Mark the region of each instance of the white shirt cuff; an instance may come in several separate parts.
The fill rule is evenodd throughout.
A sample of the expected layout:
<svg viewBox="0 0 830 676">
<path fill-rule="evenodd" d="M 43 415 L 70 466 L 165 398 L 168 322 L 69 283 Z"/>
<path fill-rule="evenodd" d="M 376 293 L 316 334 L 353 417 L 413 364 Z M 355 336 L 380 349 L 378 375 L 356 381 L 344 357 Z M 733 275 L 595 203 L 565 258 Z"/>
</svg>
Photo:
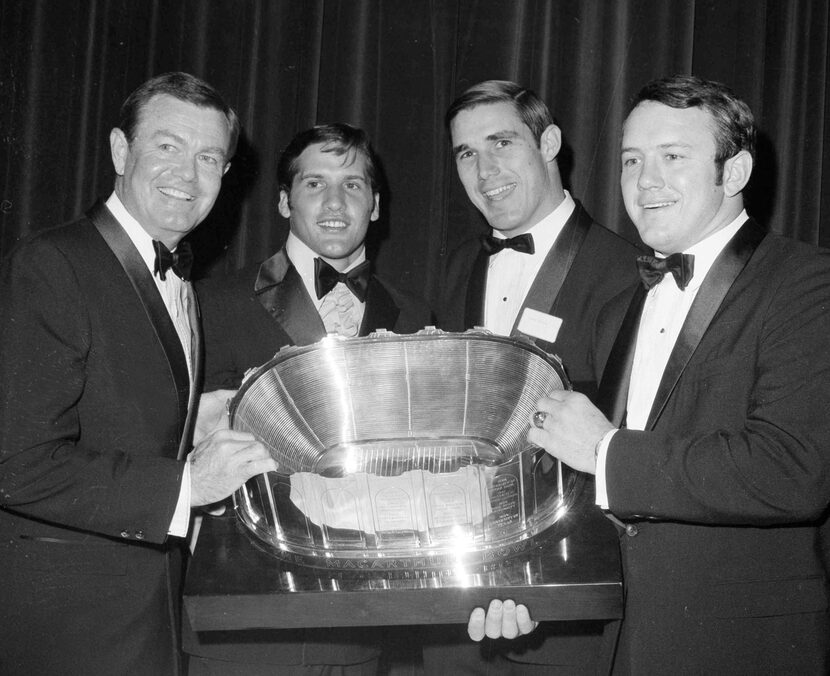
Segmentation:
<svg viewBox="0 0 830 676">
<path fill-rule="evenodd" d="M 168 532 L 170 536 L 186 537 L 190 520 L 190 511 L 191 492 L 190 479 L 191 475 L 189 459 L 185 464 L 182 479 L 181 487 L 175 511 Z"/>
<path fill-rule="evenodd" d="M 609 509 L 605 471 L 607 453 L 611 440 L 618 429 L 612 429 L 605 434 L 599 442 L 597 447 L 596 468 L 595 482 L 596 492 L 596 504 L 603 509 Z"/>
</svg>

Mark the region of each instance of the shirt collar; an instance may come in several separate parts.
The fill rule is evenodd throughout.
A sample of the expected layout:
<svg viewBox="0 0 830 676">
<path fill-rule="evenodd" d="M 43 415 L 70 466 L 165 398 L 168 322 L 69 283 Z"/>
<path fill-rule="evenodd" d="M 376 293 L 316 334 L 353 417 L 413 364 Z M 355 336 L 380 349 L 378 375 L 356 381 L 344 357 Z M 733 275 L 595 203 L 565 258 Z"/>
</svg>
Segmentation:
<svg viewBox="0 0 830 676">
<path fill-rule="evenodd" d="M 286 254 L 302 279 L 311 298 L 316 301 L 314 259 L 321 256 L 315 252 L 298 237 L 290 231 L 285 246 Z M 365 245 L 361 245 L 360 251 L 357 258 L 342 272 L 346 272 L 358 266 L 366 260 Z"/>
<path fill-rule="evenodd" d="M 741 227 L 749 219 L 746 210 L 742 210 L 740 214 L 730 223 L 682 252 L 694 255 L 694 273 L 692 279 L 687 288 L 693 290 L 699 288 L 718 256 Z M 656 252 L 656 256 L 665 257 L 662 253 Z"/>
<path fill-rule="evenodd" d="M 575 203 L 569 192 L 565 189 L 563 201 L 551 212 L 526 231 L 532 235 L 535 249 L 534 257 L 545 258 L 553 246 L 559 234 L 575 209 Z M 500 239 L 506 239 L 505 235 L 499 231 L 493 230 L 493 237 Z"/>
<path fill-rule="evenodd" d="M 153 246 L 153 239 L 139 223 L 127 210 L 115 192 L 113 192 L 107 200 L 105 204 L 124 230 L 138 251 L 150 271 L 153 271 L 155 263 L 155 252 Z"/>
</svg>

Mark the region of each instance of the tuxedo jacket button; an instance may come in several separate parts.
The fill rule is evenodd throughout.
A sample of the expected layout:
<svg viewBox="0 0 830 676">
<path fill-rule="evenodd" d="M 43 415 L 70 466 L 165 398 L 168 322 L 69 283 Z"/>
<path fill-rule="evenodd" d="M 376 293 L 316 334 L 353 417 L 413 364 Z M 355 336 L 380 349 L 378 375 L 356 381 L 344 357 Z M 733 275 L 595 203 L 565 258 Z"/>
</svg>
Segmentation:
<svg viewBox="0 0 830 676">
<path fill-rule="evenodd" d="M 637 535 L 639 531 L 638 527 L 634 524 L 626 524 L 625 531 L 628 536 L 633 537 Z"/>
<path fill-rule="evenodd" d="M 143 540 L 145 536 L 142 530 L 138 530 L 135 534 L 136 539 L 141 540 Z"/>
<path fill-rule="evenodd" d="M 129 538 L 130 535 L 128 531 L 124 530 L 122 530 L 120 534 L 122 538 Z"/>
</svg>

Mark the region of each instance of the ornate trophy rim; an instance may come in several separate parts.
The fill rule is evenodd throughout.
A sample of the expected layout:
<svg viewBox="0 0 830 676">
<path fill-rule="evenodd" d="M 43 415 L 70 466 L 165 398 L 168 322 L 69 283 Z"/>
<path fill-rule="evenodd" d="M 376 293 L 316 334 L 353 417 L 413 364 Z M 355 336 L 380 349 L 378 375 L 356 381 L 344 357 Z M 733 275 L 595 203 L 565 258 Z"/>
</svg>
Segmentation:
<svg viewBox="0 0 830 676">
<path fill-rule="evenodd" d="M 297 461 L 293 448 L 274 448 L 291 435 L 284 430 L 270 439 L 271 452 L 286 471 L 271 472 L 252 479 L 233 495 L 237 516 L 258 544 L 289 563 L 341 571 L 364 570 L 406 571 L 493 564 L 529 550 L 542 539 L 565 534 L 568 512 L 584 486 L 584 475 L 571 470 L 525 440 L 528 419 L 537 398 L 551 389 L 572 389 L 560 360 L 526 340 L 495 335 L 482 329 L 452 334 L 429 327 L 415 334 L 401 335 L 381 330 L 361 339 L 330 336 L 313 345 L 284 347 L 271 360 L 249 373 L 228 407 L 231 428 L 251 430 L 245 416 L 259 423 L 250 403 L 269 386 L 256 387 L 265 378 L 276 382 L 266 392 L 281 405 L 281 424 L 303 407 L 290 397 L 292 366 L 305 367 L 303 387 L 315 369 L 349 370 L 351 358 L 362 368 L 373 369 L 381 390 L 390 370 L 395 370 L 393 392 L 405 391 L 411 397 L 407 405 L 392 397 L 395 411 L 402 408 L 409 417 L 407 434 L 359 434 L 360 423 L 349 420 L 336 444 L 325 442 L 304 428 L 321 428 L 319 411 L 298 415 L 295 424 L 314 447 Z M 463 397 L 466 417 L 468 399 L 479 418 L 491 412 L 506 416 L 509 433 L 502 440 L 460 424 L 463 434 L 422 434 L 423 426 L 411 424 L 423 411 L 412 409 L 435 404 L 429 397 L 438 370 L 451 371 L 456 385 L 447 407 Z M 519 391 L 518 414 L 488 391 L 475 391 L 481 364 L 469 356 L 471 348 L 481 360 L 501 366 L 502 358 L 524 374 L 528 383 L 503 383 L 510 396 Z M 336 500 L 328 506 L 331 522 L 315 506 L 340 493 L 354 499 L 355 523 L 338 522 L 340 512 L 352 514 Z M 392 512 L 396 517 L 405 503 L 415 516 L 405 518 L 406 528 L 384 516 L 391 495 L 407 495 L 403 503 L 393 503 Z M 344 466 L 356 455 L 368 470 L 326 475 L 331 469 Z M 419 448 L 420 465 L 406 466 L 407 453 Z M 344 388 L 342 397 L 365 396 L 365 390 Z M 305 527 L 292 530 L 299 506 Z M 457 518 L 460 501 L 466 505 L 466 517 Z M 384 362 L 384 351 L 400 349 L 393 357 Z M 543 392 L 545 377 L 557 385 Z M 319 459 L 328 454 L 336 459 L 327 465 Z M 366 402 L 357 401 L 358 419 Z M 428 413 L 440 417 L 443 409 L 430 409 Z M 416 389 L 427 381 L 426 395 Z M 448 460 L 436 464 L 436 454 Z"/>
</svg>

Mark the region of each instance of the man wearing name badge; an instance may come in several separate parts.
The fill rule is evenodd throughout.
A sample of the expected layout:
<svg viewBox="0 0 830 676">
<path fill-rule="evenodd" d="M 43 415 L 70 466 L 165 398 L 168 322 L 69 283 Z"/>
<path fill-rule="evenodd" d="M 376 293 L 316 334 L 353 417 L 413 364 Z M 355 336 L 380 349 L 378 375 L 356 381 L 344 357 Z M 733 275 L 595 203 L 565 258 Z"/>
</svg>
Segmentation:
<svg viewBox="0 0 830 676">
<path fill-rule="evenodd" d="M 448 256 L 438 311 L 440 328 L 459 332 L 480 325 L 500 335 L 530 335 L 540 347 L 561 357 L 574 388 L 592 397 L 597 388 L 588 359 L 588 341 L 594 318 L 602 304 L 634 280 L 637 272 L 631 261 L 639 249 L 594 221 L 580 203 L 564 190 L 557 159 L 562 144 L 561 133 L 546 105 L 532 92 L 512 82 L 493 80 L 473 85 L 451 104 L 445 117 L 458 174 L 468 196 L 492 229 L 488 236 L 468 239 Z"/>
<path fill-rule="evenodd" d="M 280 215 L 289 219 L 290 230 L 285 246 L 260 265 L 249 266 L 229 276 L 209 279 L 198 284 L 206 338 L 206 391 L 215 390 L 214 396 L 227 399 L 240 384 L 246 370 L 265 364 L 282 346 L 314 344 L 330 333 L 350 338 L 385 329 L 399 333 L 413 333 L 432 323 L 431 313 L 424 303 L 401 293 L 372 273 L 364 245 L 369 225 L 379 217 L 379 165 L 366 132 L 346 124 L 319 125 L 297 134 L 282 154 L 278 167 Z M 378 670 L 379 636 L 376 630 L 340 628 L 278 631 L 185 633 L 185 649 L 191 653 L 190 674 L 272 674 L 277 664 L 281 674 L 373 675 Z"/>
<path fill-rule="evenodd" d="M 116 176 L 114 193 L 75 222 L 41 232 L 18 245 L 4 262 L 0 282 L 0 480 L 0 671 L 4 674 L 179 674 L 178 615 L 182 545 L 192 508 L 224 499 L 251 476 L 276 467 L 264 446 L 248 434 L 223 430 L 206 436 L 190 451 L 200 367 L 200 330 L 195 296 L 188 280 L 189 250 L 182 240 L 211 210 L 235 148 L 239 128 L 236 114 L 208 84 L 186 73 L 165 73 L 144 83 L 123 102 L 119 127 L 111 131 L 109 141 Z"/>
<path fill-rule="evenodd" d="M 589 359 L 590 336 L 596 315 L 603 304 L 635 280 L 638 274 L 632 261 L 639 248 L 595 222 L 563 186 L 557 160 L 561 147 L 561 133 L 546 105 L 533 93 L 512 82 L 492 80 L 474 85 L 451 104 L 445 117 L 458 173 L 469 198 L 487 220 L 492 234 L 463 242 L 448 258 L 439 308 L 439 327 L 459 332 L 480 325 L 500 335 L 529 336 L 541 348 L 560 357 L 575 389 L 593 398 L 597 386 Z M 423 653 L 427 673 L 483 673 L 496 668 L 505 673 L 594 673 L 605 622 L 548 622 L 531 639 L 511 645 L 508 660 L 498 653 L 494 644 L 471 645 L 465 627 L 440 627 L 431 632 Z"/>
<path fill-rule="evenodd" d="M 598 319 L 596 364 L 605 365 L 597 408 L 575 392 L 541 399 L 529 438 L 573 467 L 597 474 L 597 502 L 626 526 L 621 539 L 627 604 L 614 668 L 617 674 L 716 673 L 826 674 L 830 668 L 827 571 L 821 556 L 819 526 L 830 501 L 830 425 L 826 410 L 830 395 L 830 252 L 763 231 L 745 212 L 742 194 L 753 169 L 755 129 L 751 110 L 724 85 L 690 76 L 676 76 L 648 83 L 639 93 L 623 128 L 621 185 L 626 208 L 645 242 L 659 252 L 659 260 L 642 259 L 643 282 L 610 303 Z M 495 635 L 532 629 L 527 616 L 503 624 L 495 611 L 477 619 L 471 630 Z"/>
</svg>

